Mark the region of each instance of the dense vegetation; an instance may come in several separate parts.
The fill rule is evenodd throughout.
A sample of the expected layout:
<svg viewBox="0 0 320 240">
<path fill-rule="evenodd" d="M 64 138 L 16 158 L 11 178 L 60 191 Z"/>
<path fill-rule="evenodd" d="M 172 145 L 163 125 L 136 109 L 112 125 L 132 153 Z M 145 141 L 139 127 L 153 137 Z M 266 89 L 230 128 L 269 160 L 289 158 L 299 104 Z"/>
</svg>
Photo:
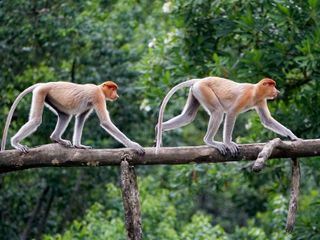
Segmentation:
<svg viewBox="0 0 320 240">
<path fill-rule="evenodd" d="M 320 134 L 320 3 L 316 0 L 221 1 L 197 0 L 150 1 L 146 0 L 82 0 L 78 1 L 44 0 L 35 1 L 17 0 L 0 0 L 0 128 L 1 132 L 10 106 L 18 93 L 28 86 L 37 82 L 60 81 L 70 81 L 78 83 L 99 83 L 108 79 L 115 80 L 120 86 L 120 100 L 108 104 L 111 115 L 118 127 L 131 138 L 145 146 L 152 146 L 159 103 L 170 87 L 187 79 L 212 75 L 230 78 L 240 82 L 256 82 L 266 76 L 275 79 L 282 92 L 281 98 L 269 104 L 274 116 L 303 138 L 317 138 Z M 320 239 L 320 185 L 319 158 L 302 159 L 302 184 L 296 228 L 292 235 L 285 234 L 284 230 L 289 192 L 290 161 L 275 161 L 268 162 L 268 167 L 260 174 L 252 174 L 246 163 L 179 166 L 138 167 L 144 235 L 146 239 Z M 122 203 L 119 187 L 119 169 L 115 167 L 99 168 L 34 169 L 3 175 L 0 181 L 0 233 L 1 239 L 19 239 L 21 235 L 37 239 L 125 239 Z M 165 134 L 163 144 L 173 146 L 202 144 L 208 118 L 204 111 L 200 111 L 195 122 L 186 127 Z M 262 127 L 256 114 L 249 112 L 238 119 L 234 135 L 235 140 L 240 143 L 267 141 L 276 135 Z M 112 148 L 121 146 L 99 127 L 97 118 L 93 115 L 85 125 L 82 143 L 102 148 Z M 37 132 L 23 142 L 31 146 L 48 143 L 50 133 L 54 129 L 56 116 L 45 110 L 44 122 Z M 30 100 L 29 95 L 19 105 L 9 132 L 11 137 L 27 119 Z M 187 93 L 181 90 L 170 102 L 166 111 L 166 118 L 180 113 Z M 72 125 L 64 135 L 70 139 L 72 135 Z"/>
</svg>

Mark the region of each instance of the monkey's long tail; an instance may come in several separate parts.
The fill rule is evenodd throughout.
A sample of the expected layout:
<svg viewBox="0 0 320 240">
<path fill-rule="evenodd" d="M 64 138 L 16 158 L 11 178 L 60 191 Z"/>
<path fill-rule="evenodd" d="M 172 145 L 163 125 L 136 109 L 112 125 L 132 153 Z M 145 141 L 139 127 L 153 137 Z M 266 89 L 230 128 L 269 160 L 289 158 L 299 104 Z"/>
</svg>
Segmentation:
<svg viewBox="0 0 320 240">
<path fill-rule="evenodd" d="M 29 87 L 19 94 L 13 103 L 8 114 L 3 132 L 3 134 L 1 144 L 1 149 L 0 151 L 4 151 L 5 149 L 5 148 L 9 126 L 11 122 L 13 114 L 16 108 L 16 107 L 23 97 L 27 94 L 33 91 L 36 87 L 40 85 L 41 84 L 35 84 Z"/>
<path fill-rule="evenodd" d="M 187 87 L 191 87 L 195 82 L 199 80 L 200 79 L 192 79 L 187 81 L 186 81 L 179 84 L 173 87 L 167 94 L 163 100 L 161 105 L 160 107 L 158 121 L 157 127 L 156 146 L 156 154 L 158 154 L 162 141 L 162 137 L 163 125 L 162 127 L 163 121 L 163 117 L 165 108 L 169 100 L 175 92 L 179 90 L 180 89 Z"/>
</svg>

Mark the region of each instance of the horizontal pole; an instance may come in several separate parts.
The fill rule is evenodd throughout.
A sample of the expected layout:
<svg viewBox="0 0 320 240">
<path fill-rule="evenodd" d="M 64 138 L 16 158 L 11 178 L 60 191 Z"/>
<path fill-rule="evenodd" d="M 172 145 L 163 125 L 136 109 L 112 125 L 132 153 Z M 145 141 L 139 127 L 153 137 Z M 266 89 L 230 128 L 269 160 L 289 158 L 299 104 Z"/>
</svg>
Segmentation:
<svg viewBox="0 0 320 240">
<path fill-rule="evenodd" d="M 239 152 L 237 156 L 226 155 L 226 156 L 221 155 L 215 148 L 206 146 L 170 147 L 165 147 L 161 148 L 158 154 L 155 154 L 155 148 L 145 147 L 146 152 L 144 156 L 137 155 L 134 150 L 125 148 L 115 149 L 84 149 L 66 148 L 58 144 L 50 144 L 44 145 L 30 149 L 30 152 L 25 154 L 15 150 L 8 150 L 0 152 L 0 173 L 16 171 L 25 169 L 43 167 L 73 167 L 119 165 L 124 155 L 128 155 L 130 165 L 144 165 L 167 164 L 211 163 L 242 161 L 255 160 L 265 144 L 266 143 L 257 143 L 253 144 L 239 144 Z M 308 140 L 300 140 L 292 142 L 288 141 L 284 141 L 280 146 L 275 148 L 269 158 L 292 158 L 318 156 L 320 155 L 320 139 L 312 139 Z"/>
</svg>

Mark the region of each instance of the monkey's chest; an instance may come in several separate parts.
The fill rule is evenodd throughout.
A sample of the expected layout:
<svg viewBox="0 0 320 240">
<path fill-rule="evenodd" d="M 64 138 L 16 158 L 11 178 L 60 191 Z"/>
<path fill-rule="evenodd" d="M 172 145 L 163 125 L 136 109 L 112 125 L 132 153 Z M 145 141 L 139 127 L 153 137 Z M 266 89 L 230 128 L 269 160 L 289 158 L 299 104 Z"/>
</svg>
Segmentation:
<svg viewBox="0 0 320 240">
<path fill-rule="evenodd" d="M 240 111 L 240 113 L 243 113 L 254 109 L 254 106 L 250 105 L 243 107 Z"/>
</svg>

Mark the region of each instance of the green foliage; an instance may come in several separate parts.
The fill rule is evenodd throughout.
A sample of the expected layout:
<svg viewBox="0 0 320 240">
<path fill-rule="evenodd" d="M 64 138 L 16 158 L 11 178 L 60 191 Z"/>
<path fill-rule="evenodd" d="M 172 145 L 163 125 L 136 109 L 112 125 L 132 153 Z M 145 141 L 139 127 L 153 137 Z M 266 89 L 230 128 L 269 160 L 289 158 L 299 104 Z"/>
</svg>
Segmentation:
<svg viewBox="0 0 320 240">
<path fill-rule="evenodd" d="M 191 221 L 192 222 L 185 225 L 182 231 L 181 237 L 180 239 L 192 240 L 195 239 L 203 240 L 210 239 L 224 240 L 228 239 L 225 232 L 223 228 L 218 225 L 214 226 L 214 227 L 210 224 L 211 220 L 208 216 L 201 214 L 197 214 L 192 217 Z"/>
</svg>

